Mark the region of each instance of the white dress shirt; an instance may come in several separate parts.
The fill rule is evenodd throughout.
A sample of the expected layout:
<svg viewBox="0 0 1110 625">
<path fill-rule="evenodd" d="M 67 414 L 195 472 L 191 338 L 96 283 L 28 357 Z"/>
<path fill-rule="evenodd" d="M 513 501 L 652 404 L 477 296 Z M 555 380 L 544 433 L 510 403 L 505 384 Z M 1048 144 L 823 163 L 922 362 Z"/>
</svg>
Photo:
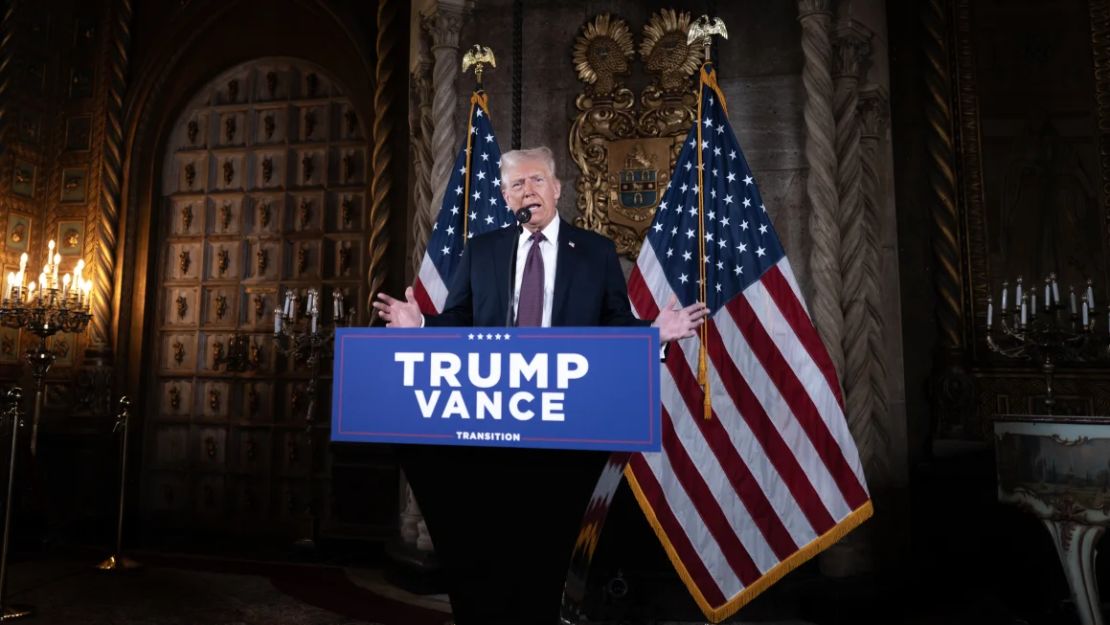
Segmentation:
<svg viewBox="0 0 1110 625">
<path fill-rule="evenodd" d="M 540 230 L 546 239 L 541 243 L 540 251 L 544 266 L 544 295 L 542 321 L 542 327 L 551 327 L 555 280 L 555 273 L 558 248 L 558 238 L 560 226 L 560 219 L 557 215 L 546 227 Z M 515 320 L 517 313 L 517 308 L 523 275 L 529 251 L 534 243 L 531 239 L 532 233 L 529 229 L 524 229 L 518 240 L 516 267 L 514 281 L 513 314 Z"/>
</svg>

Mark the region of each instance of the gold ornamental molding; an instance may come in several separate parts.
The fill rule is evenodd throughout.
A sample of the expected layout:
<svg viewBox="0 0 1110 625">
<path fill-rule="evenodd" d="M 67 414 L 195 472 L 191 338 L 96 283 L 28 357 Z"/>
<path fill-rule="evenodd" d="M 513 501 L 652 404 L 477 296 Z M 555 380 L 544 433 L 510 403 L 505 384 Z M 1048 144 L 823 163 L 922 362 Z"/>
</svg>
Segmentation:
<svg viewBox="0 0 1110 625">
<path fill-rule="evenodd" d="M 580 172 L 576 182 L 578 217 L 575 224 L 612 238 L 619 254 L 635 258 L 665 189 L 687 133 L 696 116 L 696 98 L 692 80 L 704 56 L 698 43 L 687 44 L 687 35 L 691 22 L 689 13 L 663 9 L 654 14 L 642 29 L 639 53 L 645 71 L 652 81 L 640 91 L 638 100 L 621 78 L 630 74 L 635 55 L 631 32 L 626 21 L 604 13 L 587 22 L 576 40 L 572 58 L 579 80 L 584 83 L 583 91 L 576 99 L 578 114 L 569 132 L 569 151 Z"/>
<path fill-rule="evenodd" d="M 972 356 L 979 356 L 985 346 L 985 340 L 978 331 L 985 326 L 985 311 L 981 305 L 988 299 L 991 275 L 981 141 L 979 93 L 971 14 L 971 0 L 958 0 L 954 7 L 956 89 L 955 97 L 956 117 L 960 138 L 958 142 L 961 174 L 960 191 L 964 205 L 964 218 L 966 235 L 967 271 L 969 278 L 966 318 L 971 323 L 966 333 L 975 339 L 968 342 L 967 349 Z"/>
<path fill-rule="evenodd" d="M 1100 199 L 1106 221 L 1103 233 L 1104 245 L 1110 250 L 1110 0 L 1092 0 L 1089 4 L 1089 12 L 1091 20 L 1091 43 L 1094 65 L 1098 149 L 1100 169 L 1101 195 Z"/>
</svg>

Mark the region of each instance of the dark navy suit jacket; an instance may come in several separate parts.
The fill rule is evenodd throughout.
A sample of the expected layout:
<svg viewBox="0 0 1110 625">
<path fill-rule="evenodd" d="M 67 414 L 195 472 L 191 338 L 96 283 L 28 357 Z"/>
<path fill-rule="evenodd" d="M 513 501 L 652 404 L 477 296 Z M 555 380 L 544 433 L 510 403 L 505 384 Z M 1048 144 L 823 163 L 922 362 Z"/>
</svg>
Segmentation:
<svg viewBox="0 0 1110 625">
<path fill-rule="evenodd" d="M 626 283 L 612 241 L 598 234 L 578 228 L 564 221 L 560 223 L 551 324 L 555 326 L 648 326 L 652 320 L 640 320 L 633 315 L 628 299 Z M 442 314 L 425 316 L 425 326 L 505 326 L 509 307 L 512 250 L 518 243 L 519 230 L 509 227 L 476 236 L 467 245 L 449 286 L 449 294 Z"/>
</svg>

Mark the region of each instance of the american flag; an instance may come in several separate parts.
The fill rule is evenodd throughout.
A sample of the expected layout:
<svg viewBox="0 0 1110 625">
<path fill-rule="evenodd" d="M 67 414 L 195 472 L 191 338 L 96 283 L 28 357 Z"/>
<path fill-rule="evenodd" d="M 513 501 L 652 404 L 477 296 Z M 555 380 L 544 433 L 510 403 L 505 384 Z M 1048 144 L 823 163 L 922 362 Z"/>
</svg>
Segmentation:
<svg viewBox="0 0 1110 625">
<path fill-rule="evenodd" d="M 505 202 L 500 187 L 500 171 L 501 151 L 493 132 L 488 109 L 488 96 L 481 90 L 472 93 L 467 136 L 455 162 L 451 177 L 447 184 L 439 214 L 434 224 L 414 287 L 414 293 L 423 314 L 436 314 L 440 312 L 446 300 L 451 276 L 459 261 L 468 239 L 491 230 L 512 225 L 513 214 Z"/>
<path fill-rule="evenodd" d="M 728 617 L 777 580 L 842 537 L 873 513 L 858 453 L 844 416 L 843 403 L 834 367 L 812 323 L 784 251 L 726 115 L 726 105 L 710 63 L 702 67 L 698 123 L 691 129 L 630 278 L 629 296 L 640 318 L 654 318 L 674 293 L 684 306 L 704 298 L 710 313 L 701 336 L 672 344 L 662 371 L 663 451 L 634 455 L 626 471 L 632 490 L 679 574 L 708 619 L 718 621 Z M 711 413 L 707 415 L 699 373 L 699 352 L 704 344 L 707 357 L 707 375 Z"/>
</svg>

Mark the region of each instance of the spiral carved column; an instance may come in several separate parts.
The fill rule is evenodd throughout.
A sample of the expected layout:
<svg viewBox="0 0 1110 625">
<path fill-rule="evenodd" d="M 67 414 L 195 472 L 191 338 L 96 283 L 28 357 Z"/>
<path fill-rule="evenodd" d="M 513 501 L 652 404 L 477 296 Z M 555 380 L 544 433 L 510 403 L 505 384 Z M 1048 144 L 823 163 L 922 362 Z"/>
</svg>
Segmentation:
<svg viewBox="0 0 1110 625">
<path fill-rule="evenodd" d="M 13 67 L 12 63 L 13 49 L 14 21 L 13 17 L 16 4 L 16 0 L 10 0 L 4 4 L 2 20 L 0 18 L 0 145 L 6 144 L 5 138 L 5 130 L 9 124 L 11 111 L 10 104 L 11 96 L 10 92 L 12 81 Z"/>
<path fill-rule="evenodd" d="M 809 271 L 813 292 L 812 307 L 815 324 L 838 372 L 843 371 L 844 363 L 842 346 L 843 318 L 840 301 L 842 282 L 840 271 L 841 235 L 838 220 L 838 195 L 835 177 L 836 155 L 834 147 L 835 127 L 832 105 L 834 92 L 830 69 L 831 47 L 829 33 L 831 17 L 829 0 L 798 0 L 804 58 L 803 83 L 806 99 L 804 109 L 806 132 L 806 158 L 809 169 L 807 180 L 807 197 L 811 210 L 809 224 L 813 245 L 809 260 Z"/>
<path fill-rule="evenodd" d="M 391 121 L 393 95 L 390 88 L 395 63 L 393 50 L 398 46 L 395 23 L 398 16 L 398 3 L 386 0 L 379 3 L 377 18 L 377 35 L 375 45 L 376 59 L 373 108 L 370 197 L 370 220 L 368 281 L 370 298 L 374 297 L 384 283 L 388 268 L 384 258 L 391 242 L 387 227 L 391 208 L 389 198 L 393 182 L 392 151 L 389 144 L 393 129 Z"/>
<path fill-rule="evenodd" d="M 950 104 L 951 77 L 949 69 L 948 22 L 946 14 L 947 2 L 943 0 L 930 0 L 926 6 L 923 23 L 926 36 L 925 41 L 928 133 L 929 175 L 933 221 L 933 253 L 936 264 L 937 318 L 942 349 L 950 353 L 959 352 L 963 348 L 962 325 L 962 289 L 958 215 L 956 197 L 955 154 L 953 145 L 952 112 Z"/>
<path fill-rule="evenodd" d="M 410 260 L 413 276 L 418 272 L 429 238 L 431 226 L 435 219 L 437 207 L 432 204 L 431 170 L 433 165 L 431 146 L 433 128 L 431 106 L 431 63 L 422 44 L 417 65 L 412 74 L 412 96 L 410 100 L 410 143 L 413 159 L 415 179 L 413 183 L 415 208 L 412 228 L 413 243 Z"/>
<path fill-rule="evenodd" d="M 432 197 L 432 206 L 438 207 L 442 204 L 444 191 L 450 176 L 459 140 L 458 126 L 456 120 L 458 97 L 455 88 L 460 66 L 459 53 L 459 36 L 462 24 L 462 9 L 440 1 L 434 13 L 424 17 L 424 26 L 432 36 L 432 52 L 434 60 L 432 83 L 434 91 L 432 106 L 432 117 L 433 129 L 431 149 L 433 162 L 431 175 Z"/>
<path fill-rule="evenodd" d="M 931 239 L 934 270 L 935 312 L 938 335 L 933 371 L 930 381 L 930 397 L 933 403 L 931 414 L 933 434 L 946 437 L 980 437 L 983 433 L 974 431 L 974 378 L 965 368 L 964 307 L 961 219 L 958 208 L 955 166 L 956 160 L 953 122 L 951 60 L 949 37 L 952 22 L 949 13 L 951 6 L 948 0 L 927 0 L 922 18 L 924 38 L 926 103 L 929 198 L 926 203 L 931 216 Z"/>
<path fill-rule="evenodd" d="M 95 275 L 95 290 L 92 301 L 93 316 L 90 325 L 92 350 L 101 351 L 110 348 L 116 262 L 123 168 L 122 147 L 123 137 L 122 130 L 123 98 L 126 91 L 129 61 L 130 31 L 132 16 L 131 0 L 117 0 L 112 8 L 108 25 L 109 31 L 107 86 L 105 109 L 101 179 L 100 203 L 96 226 L 97 243 L 94 261 Z"/>
<path fill-rule="evenodd" d="M 871 260 L 876 254 L 875 222 L 866 217 L 860 191 L 861 180 L 860 128 L 857 112 L 861 62 L 869 53 L 870 34 L 851 22 L 847 22 L 837 29 L 834 47 L 834 73 L 835 83 L 834 110 L 836 125 L 837 185 L 839 204 L 839 222 L 842 239 L 840 265 L 843 281 L 842 309 L 844 314 L 843 347 L 845 360 L 841 378 L 844 387 L 846 418 L 865 466 L 868 458 L 880 452 L 883 445 L 873 413 L 874 400 L 871 387 L 872 367 L 882 367 L 881 359 L 870 351 L 871 336 L 877 332 L 876 318 L 869 309 L 867 294 L 877 292 L 877 280 Z"/>
<path fill-rule="evenodd" d="M 862 208 L 861 220 L 869 225 L 859 261 L 859 270 L 863 277 L 860 284 L 859 296 L 863 305 L 864 323 L 867 328 L 866 343 L 857 347 L 869 364 L 867 379 L 858 381 L 869 397 L 869 414 L 865 415 L 868 425 L 865 431 L 858 432 L 853 429 L 868 481 L 874 490 L 880 490 L 889 475 L 889 397 L 885 359 L 884 324 L 880 309 L 880 235 L 884 218 L 888 212 L 883 209 L 881 147 L 889 117 L 887 96 L 879 87 L 860 90 L 858 116 L 860 127 L 861 200 Z"/>
</svg>

